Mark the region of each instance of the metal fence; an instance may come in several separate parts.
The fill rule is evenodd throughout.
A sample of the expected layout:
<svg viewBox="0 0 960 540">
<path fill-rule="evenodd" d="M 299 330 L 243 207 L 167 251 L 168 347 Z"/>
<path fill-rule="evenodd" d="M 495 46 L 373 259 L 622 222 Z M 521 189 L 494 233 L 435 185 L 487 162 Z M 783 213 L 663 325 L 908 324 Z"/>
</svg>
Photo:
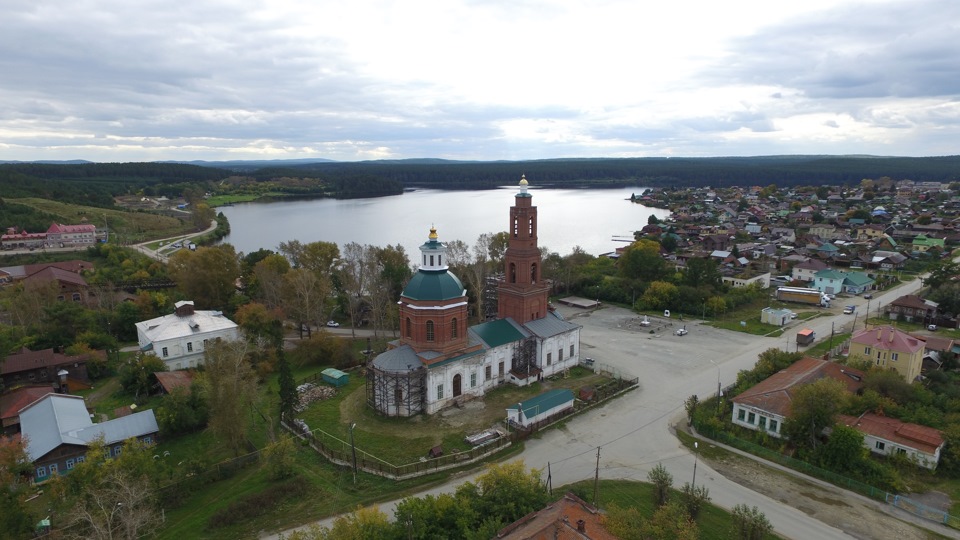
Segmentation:
<svg viewBox="0 0 960 540">
<path fill-rule="evenodd" d="M 923 518 L 945 524 L 954 528 L 960 528 L 960 518 L 941 510 L 930 507 L 904 496 L 890 493 L 884 490 L 812 465 L 767 448 L 733 436 L 725 432 L 715 430 L 707 426 L 695 426 L 699 434 L 765 459 L 830 483 L 892 505 Z"/>
</svg>

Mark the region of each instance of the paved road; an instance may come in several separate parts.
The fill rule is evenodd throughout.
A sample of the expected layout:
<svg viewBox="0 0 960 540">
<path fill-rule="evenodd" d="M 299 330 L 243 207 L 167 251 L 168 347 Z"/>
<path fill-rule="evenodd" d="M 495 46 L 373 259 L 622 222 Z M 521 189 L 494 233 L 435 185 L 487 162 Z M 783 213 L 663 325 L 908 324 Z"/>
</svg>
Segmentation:
<svg viewBox="0 0 960 540">
<path fill-rule="evenodd" d="M 841 315 L 822 317 L 803 323 L 794 322 L 783 338 L 764 338 L 720 330 L 688 321 L 685 325 L 690 332 L 686 337 L 675 336 L 672 331 L 685 323 L 677 321 L 655 321 L 654 325 L 671 324 L 652 336 L 648 329 L 631 326 L 637 320 L 634 314 L 618 308 L 604 308 L 589 313 L 561 307 L 565 316 L 583 325 L 581 353 L 620 371 L 626 376 L 640 376 L 640 388 L 602 407 L 570 420 L 561 428 L 544 432 L 540 438 L 529 440 L 521 457 L 528 466 L 545 470 L 549 462 L 554 487 L 594 477 L 598 446 L 600 450 L 600 476 L 605 479 L 645 480 L 648 471 L 660 462 L 673 474 L 676 486 L 692 480 L 694 457 L 670 432 L 670 425 L 684 418 L 683 402 L 690 395 L 708 396 L 716 393 L 718 378 L 724 386 L 733 383 L 739 370 L 752 368 L 761 352 L 770 348 L 795 348 L 795 332 L 802 327 L 812 328 L 821 337 L 829 336 L 832 326 L 836 332 L 848 331 L 855 321 L 861 329 L 867 300 L 838 298 L 832 311 L 837 313 L 845 305 L 858 305 L 856 315 Z M 800 511 L 724 478 L 701 461 L 697 467 L 697 483 L 708 487 L 714 503 L 729 509 L 740 503 L 760 507 L 780 535 L 790 538 L 851 538 L 846 533 L 823 523 Z M 871 311 L 919 288 L 919 279 L 874 297 L 870 302 Z M 448 493 L 476 475 L 455 477 L 442 485 L 417 495 Z M 397 500 L 380 505 L 385 512 L 393 513 Z"/>
<path fill-rule="evenodd" d="M 202 231 L 179 235 L 161 239 L 156 239 L 129 246 L 145 255 L 161 262 L 167 262 L 168 253 L 175 252 L 178 248 L 173 248 L 170 246 L 171 242 L 178 241 L 185 243 L 189 240 L 214 231 L 217 226 L 217 221 L 213 220 L 208 228 Z M 165 245 L 155 250 L 149 248 L 148 245 L 162 241 Z"/>
</svg>

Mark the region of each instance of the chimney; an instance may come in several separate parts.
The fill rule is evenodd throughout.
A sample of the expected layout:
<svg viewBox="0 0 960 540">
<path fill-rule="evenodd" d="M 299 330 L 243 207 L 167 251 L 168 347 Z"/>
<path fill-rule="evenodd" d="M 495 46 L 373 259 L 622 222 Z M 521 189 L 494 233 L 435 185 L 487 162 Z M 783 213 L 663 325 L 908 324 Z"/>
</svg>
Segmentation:
<svg viewBox="0 0 960 540">
<path fill-rule="evenodd" d="M 583 519 L 579 519 L 576 523 L 577 523 L 577 531 L 580 533 L 585 534 L 586 532 L 586 524 L 584 520 Z"/>
<path fill-rule="evenodd" d="M 175 303 L 175 314 L 180 317 L 185 317 L 190 316 L 194 314 L 194 303 L 191 301 L 183 301 Z"/>
<path fill-rule="evenodd" d="M 876 338 L 878 342 L 882 342 L 882 327 L 878 327 L 877 330 L 877 336 Z"/>
<path fill-rule="evenodd" d="M 889 334 L 889 337 L 888 342 L 892 343 L 894 339 L 894 331 L 891 327 L 891 330 Z"/>
</svg>

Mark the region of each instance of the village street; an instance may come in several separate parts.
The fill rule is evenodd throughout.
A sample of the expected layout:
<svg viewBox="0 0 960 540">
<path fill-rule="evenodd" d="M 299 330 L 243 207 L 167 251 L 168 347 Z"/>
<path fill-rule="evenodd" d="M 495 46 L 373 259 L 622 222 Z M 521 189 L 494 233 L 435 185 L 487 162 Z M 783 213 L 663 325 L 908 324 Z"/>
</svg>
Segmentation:
<svg viewBox="0 0 960 540">
<path fill-rule="evenodd" d="M 591 311 L 560 307 L 564 316 L 582 325 L 581 354 L 618 371 L 625 377 L 639 376 L 640 388 L 599 408 L 569 420 L 561 428 L 544 431 L 541 436 L 528 440 L 521 456 L 529 467 L 541 469 L 545 478 L 549 462 L 553 487 L 594 478 L 600 446 L 599 473 L 601 478 L 645 480 L 649 470 L 661 462 L 673 476 L 676 486 L 692 480 L 695 456 L 684 447 L 670 431 L 670 426 L 684 419 L 683 401 L 694 393 L 704 398 L 716 392 L 718 376 L 723 387 L 733 383 L 739 370 L 752 368 L 760 353 L 770 348 L 795 348 L 796 331 L 803 327 L 813 329 L 821 339 L 829 337 L 832 325 L 836 332 L 850 331 L 855 315 L 841 315 L 820 317 L 804 323 L 794 322 L 782 338 L 766 338 L 722 330 L 692 322 L 654 320 L 653 326 L 670 324 L 651 336 L 649 329 L 629 324 L 638 320 L 636 314 L 622 308 L 606 307 Z M 843 531 L 823 523 L 794 507 L 756 492 L 721 476 L 701 460 L 698 464 L 696 482 L 707 487 L 714 503 L 729 509 L 741 503 L 757 507 L 764 512 L 780 535 L 790 538 L 852 538 Z M 884 294 L 877 294 L 870 304 L 871 312 L 904 294 L 914 293 L 920 286 L 919 280 L 914 280 Z M 861 298 L 845 299 L 840 298 L 831 311 L 838 313 L 843 305 L 857 305 L 856 319 L 858 328 L 862 328 L 867 302 Z M 452 478 L 441 486 L 422 492 L 419 496 L 453 491 L 460 484 L 476 476 L 472 474 Z M 381 510 L 391 514 L 397 501 L 381 504 Z M 676 336 L 673 331 L 685 324 L 690 333 L 685 336 Z M 330 525 L 330 519 L 320 523 Z"/>
</svg>

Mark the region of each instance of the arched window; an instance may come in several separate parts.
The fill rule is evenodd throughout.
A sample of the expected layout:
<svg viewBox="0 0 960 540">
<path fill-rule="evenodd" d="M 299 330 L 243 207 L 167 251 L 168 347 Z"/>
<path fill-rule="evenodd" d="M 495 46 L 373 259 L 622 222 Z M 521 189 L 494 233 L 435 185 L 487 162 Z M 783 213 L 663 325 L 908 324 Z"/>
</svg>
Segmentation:
<svg viewBox="0 0 960 540">
<path fill-rule="evenodd" d="M 510 268 L 510 274 L 509 279 L 510 283 L 516 283 L 516 264 L 514 263 L 510 263 L 509 270 Z"/>
<path fill-rule="evenodd" d="M 433 342 L 435 338 L 434 323 L 431 319 L 426 322 L 426 340 L 429 342 Z"/>
<path fill-rule="evenodd" d="M 457 318 L 454 317 L 451 321 L 451 338 L 455 339 L 456 338 L 458 337 L 458 322 Z"/>
<path fill-rule="evenodd" d="M 406 320 L 405 324 L 406 328 L 406 337 L 411 338 L 412 336 L 412 322 L 409 316 Z"/>
<path fill-rule="evenodd" d="M 513 223 L 513 237 L 516 238 L 518 237 L 519 223 L 518 218 L 514 216 Z"/>
<path fill-rule="evenodd" d="M 529 228 L 529 234 L 531 238 L 535 235 L 535 228 L 534 219 L 535 218 L 531 217 L 528 224 Z"/>
<path fill-rule="evenodd" d="M 538 264 L 534 263 L 531 266 L 531 272 L 530 279 L 531 283 L 535 284 L 537 281 L 537 265 Z"/>
</svg>

